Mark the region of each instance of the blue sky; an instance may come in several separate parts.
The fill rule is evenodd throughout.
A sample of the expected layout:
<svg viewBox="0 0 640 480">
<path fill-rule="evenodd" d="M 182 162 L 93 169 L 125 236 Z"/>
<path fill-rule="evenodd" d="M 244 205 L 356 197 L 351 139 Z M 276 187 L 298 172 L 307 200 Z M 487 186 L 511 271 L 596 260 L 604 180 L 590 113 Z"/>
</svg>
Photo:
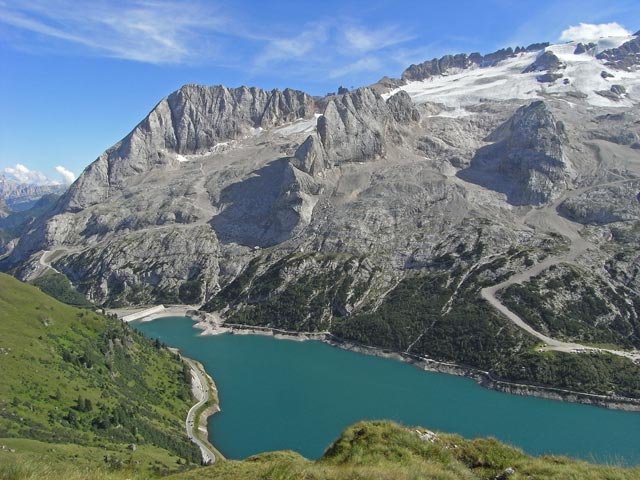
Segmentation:
<svg viewBox="0 0 640 480">
<path fill-rule="evenodd" d="M 266 89 L 292 87 L 320 96 L 342 85 L 349 87 L 371 84 L 385 75 L 398 77 L 407 66 L 448 53 L 479 51 L 485 53 L 507 46 L 525 45 L 540 41 L 558 41 L 567 28 L 582 23 L 599 24 L 615 22 L 633 33 L 640 28 L 640 3 L 636 0 L 578 0 L 394 1 L 380 0 L 358 1 L 253 1 L 103 0 L 0 0 L 0 173 L 41 182 L 71 180 L 101 153 L 128 133 L 163 97 L 187 83 L 259 86 Z"/>
</svg>

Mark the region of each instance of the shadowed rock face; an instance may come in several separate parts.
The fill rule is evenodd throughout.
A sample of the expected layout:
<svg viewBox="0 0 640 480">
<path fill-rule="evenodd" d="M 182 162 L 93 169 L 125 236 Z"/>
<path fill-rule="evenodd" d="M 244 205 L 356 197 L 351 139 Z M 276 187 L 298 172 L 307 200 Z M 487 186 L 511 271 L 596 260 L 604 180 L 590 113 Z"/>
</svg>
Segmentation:
<svg viewBox="0 0 640 480">
<path fill-rule="evenodd" d="M 595 47 L 596 47 L 596 43 L 590 42 L 586 44 L 582 43 L 578 43 L 578 44 L 574 50 L 574 54 L 579 55 L 587 52 Z"/>
<path fill-rule="evenodd" d="M 493 143 L 478 150 L 468 169 L 461 171 L 458 175 L 462 178 L 506 194 L 509 202 L 515 205 L 543 204 L 559 196 L 566 187 L 569 180 L 563 150 L 563 146 L 566 141 L 564 125 L 557 121 L 544 102 L 536 101 L 517 110 L 510 120 L 493 133 L 489 138 Z"/>
<path fill-rule="evenodd" d="M 286 241 L 310 222 L 312 210 L 316 200 L 313 196 L 318 194 L 320 188 L 309 175 L 293 167 L 287 158 L 281 158 L 270 163 L 256 172 L 254 176 L 225 188 L 220 195 L 220 201 L 228 205 L 222 212 L 210 221 L 221 243 L 232 243 L 252 247 L 267 247 Z"/>
</svg>

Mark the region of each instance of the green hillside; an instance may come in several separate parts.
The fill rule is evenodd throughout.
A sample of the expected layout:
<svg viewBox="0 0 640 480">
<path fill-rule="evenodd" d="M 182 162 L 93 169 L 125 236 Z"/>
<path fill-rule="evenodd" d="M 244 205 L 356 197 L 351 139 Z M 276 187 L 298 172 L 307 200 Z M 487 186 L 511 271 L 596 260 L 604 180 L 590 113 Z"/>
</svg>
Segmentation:
<svg viewBox="0 0 640 480">
<path fill-rule="evenodd" d="M 145 478 L 152 474 L 174 471 L 199 463 L 199 451 L 188 439 L 184 430 L 184 419 L 192 403 L 189 371 L 178 357 L 157 343 L 143 337 L 120 321 L 63 304 L 35 288 L 4 274 L 0 274 L 0 409 L 0 454 L 0 464 L 6 473 L 8 468 L 26 468 L 35 456 L 48 465 L 68 464 L 95 472 L 99 470 L 129 470 L 129 474 L 139 472 Z M 25 472 L 13 478 L 28 478 Z"/>
</svg>

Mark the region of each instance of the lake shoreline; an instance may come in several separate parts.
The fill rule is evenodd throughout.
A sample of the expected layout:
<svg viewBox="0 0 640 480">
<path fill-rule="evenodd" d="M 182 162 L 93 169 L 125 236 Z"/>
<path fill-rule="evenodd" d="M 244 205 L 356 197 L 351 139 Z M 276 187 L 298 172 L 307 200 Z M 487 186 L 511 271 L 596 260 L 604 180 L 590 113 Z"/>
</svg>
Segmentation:
<svg viewBox="0 0 640 480">
<path fill-rule="evenodd" d="M 595 406 L 616 410 L 640 412 L 640 399 L 607 396 L 574 391 L 551 387 L 517 383 L 495 378 L 489 372 L 478 369 L 409 354 L 355 343 L 339 338 L 328 332 L 299 332 L 247 325 L 223 323 L 217 315 L 198 311 L 188 316 L 197 322 L 193 327 L 202 330 L 200 336 L 225 334 L 258 335 L 270 336 L 279 339 L 299 341 L 320 341 L 334 347 L 367 355 L 396 359 L 415 366 L 421 370 L 464 377 L 472 379 L 482 387 L 508 394 L 534 397 Z"/>
<path fill-rule="evenodd" d="M 615 410 L 634 412 L 640 412 L 640 399 L 606 396 L 537 385 L 517 383 L 495 378 L 488 372 L 472 367 L 439 361 L 402 352 L 398 352 L 360 344 L 341 339 L 328 332 L 300 332 L 248 325 L 225 323 L 219 315 L 200 311 L 191 306 L 169 306 L 164 312 L 156 313 L 141 321 L 151 321 L 160 317 L 177 316 L 190 317 L 195 323 L 194 328 L 201 330 L 200 335 L 205 336 L 225 334 L 270 336 L 279 339 L 298 341 L 319 341 L 338 348 L 368 355 L 399 360 L 412 365 L 422 370 L 464 377 L 472 379 L 482 387 L 508 394 L 541 398 L 595 406 Z"/>
<path fill-rule="evenodd" d="M 213 464 L 218 459 L 225 460 L 225 458 L 210 440 L 210 433 L 208 429 L 208 418 L 221 411 L 219 404 L 217 393 L 217 387 L 214 380 L 207 372 L 204 366 L 199 362 L 183 354 L 180 349 L 168 346 L 168 350 L 180 357 L 181 361 L 190 368 L 192 379 L 191 383 L 193 397 L 197 402 L 190 409 L 185 422 L 186 432 L 192 442 L 200 448 L 201 452 L 203 465 Z M 191 428 L 195 427 L 195 432 L 190 432 L 190 420 L 191 412 L 196 407 L 195 416 L 198 422 L 193 422 Z M 204 394 L 205 388 L 209 393 L 205 402 L 198 410 L 197 408 L 201 401 L 200 395 Z M 207 385 L 202 385 L 201 378 L 204 382 Z"/>
</svg>

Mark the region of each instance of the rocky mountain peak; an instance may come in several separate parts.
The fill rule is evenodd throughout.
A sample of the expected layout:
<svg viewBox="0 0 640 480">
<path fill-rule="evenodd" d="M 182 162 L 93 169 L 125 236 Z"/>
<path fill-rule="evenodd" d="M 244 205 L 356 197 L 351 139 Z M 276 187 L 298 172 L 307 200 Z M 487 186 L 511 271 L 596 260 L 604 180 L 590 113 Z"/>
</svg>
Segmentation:
<svg viewBox="0 0 640 480">
<path fill-rule="evenodd" d="M 313 98 L 304 92 L 288 89 L 267 91 L 253 87 L 228 88 L 223 86 L 206 87 L 194 85 L 187 85 L 167 97 L 168 113 L 161 104 L 153 110 L 160 116 L 154 126 L 154 130 L 168 133 L 166 147 L 180 154 L 192 154 L 208 150 L 221 141 L 232 140 L 246 133 L 253 128 L 267 128 L 294 121 L 300 118 L 309 118 L 316 112 Z"/>
<path fill-rule="evenodd" d="M 478 150 L 468 169 L 458 173 L 460 177 L 499 192 L 505 193 L 510 204 L 517 205 L 537 205 L 544 204 L 558 197 L 566 188 L 569 181 L 568 166 L 565 159 L 564 146 L 568 141 L 564 123 L 557 121 L 545 101 L 535 101 L 518 109 L 508 121 L 493 132 L 488 138 L 493 143 Z"/>
<path fill-rule="evenodd" d="M 134 130 L 120 142 L 105 152 L 85 170 L 65 197 L 61 206 L 62 210 L 75 211 L 100 202 L 109 196 L 110 189 L 117 188 L 127 179 L 157 167 L 174 165 L 180 162 L 181 156 L 207 153 L 220 143 L 239 138 L 261 128 L 269 128 L 302 119 L 312 118 L 315 112 L 315 102 L 311 96 L 303 92 L 290 89 L 266 91 L 258 88 L 214 86 L 185 85 L 162 100 Z"/>
<path fill-rule="evenodd" d="M 412 122 L 418 122 L 420 119 L 420 114 L 415 106 L 414 106 L 410 96 L 405 91 L 401 90 L 387 99 L 387 105 L 395 121 L 402 124 L 409 124 Z"/>
<path fill-rule="evenodd" d="M 314 174 L 325 168 L 348 162 L 365 161 L 385 156 L 387 142 L 394 135 L 389 135 L 390 131 L 395 130 L 398 125 L 418 121 L 421 117 L 407 93 L 402 91 L 391 97 L 386 101 L 374 90 L 369 88 L 361 88 L 332 98 L 326 106 L 322 116 L 317 120 L 317 133 L 312 134 L 296 151 L 293 161 L 295 166 L 307 173 Z"/>
<path fill-rule="evenodd" d="M 549 155 L 560 160 L 561 154 L 561 142 L 567 138 L 563 122 L 558 122 L 545 101 L 539 100 L 519 108 L 512 117 L 509 123 L 509 130 L 510 134 L 508 137 L 511 145 L 520 148 L 529 148 L 545 152 Z"/>
</svg>

